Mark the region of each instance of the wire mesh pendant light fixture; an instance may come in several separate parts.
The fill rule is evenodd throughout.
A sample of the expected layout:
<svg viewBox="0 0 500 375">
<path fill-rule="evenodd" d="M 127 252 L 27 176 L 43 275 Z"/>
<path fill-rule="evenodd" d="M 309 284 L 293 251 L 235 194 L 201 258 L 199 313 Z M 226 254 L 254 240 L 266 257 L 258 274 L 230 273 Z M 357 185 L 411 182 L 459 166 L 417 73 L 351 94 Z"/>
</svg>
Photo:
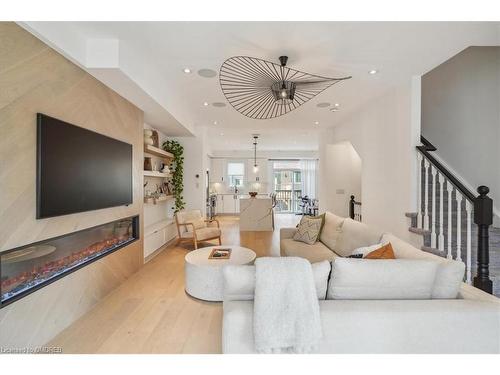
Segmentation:
<svg viewBox="0 0 500 375">
<path fill-rule="evenodd" d="M 352 78 L 351 76 L 339 78 L 328 78 L 299 71 L 286 66 L 288 56 L 279 56 L 280 64 L 275 63 L 260 59 L 246 56 L 236 56 L 228 59 L 221 66 L 219 76 L 220 84 L 225 97 L 234 108 L 243 115 L 255 119 L 269 119 L 281 116 L 297 108 L 336 83 Z"/>
</svg>

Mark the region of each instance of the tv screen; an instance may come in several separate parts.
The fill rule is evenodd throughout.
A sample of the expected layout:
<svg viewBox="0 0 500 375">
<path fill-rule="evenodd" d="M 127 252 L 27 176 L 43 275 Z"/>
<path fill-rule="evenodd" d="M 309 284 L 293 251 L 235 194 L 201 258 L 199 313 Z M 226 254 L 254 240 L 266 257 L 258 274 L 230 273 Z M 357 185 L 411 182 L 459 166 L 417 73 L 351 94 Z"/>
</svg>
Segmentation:
<svg viewBox="0 0 500 375">
<path fill-rule="evenodd" d="M 132 204 L 132 145 L 65 122 L 42 114 L 37 114 L 37 210 L 36 215 L 38 219 L 123 205 Z"/>
</svg>

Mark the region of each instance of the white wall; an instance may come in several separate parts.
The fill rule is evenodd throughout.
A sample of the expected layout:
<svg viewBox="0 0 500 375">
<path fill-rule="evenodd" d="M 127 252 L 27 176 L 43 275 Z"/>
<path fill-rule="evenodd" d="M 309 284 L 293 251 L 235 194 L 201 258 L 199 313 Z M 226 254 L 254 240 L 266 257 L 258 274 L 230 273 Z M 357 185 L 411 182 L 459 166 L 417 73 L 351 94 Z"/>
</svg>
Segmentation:
<svg viewBox="0 0 500 375">
<path fill-rule="evenodd" d="M 319 153 L 315 150 L 306 151 L 304 150 L 276 150 L 272 151 L 266 150 L 257 150 L 257 158 L 280 159 L 314 159 L 318 158 Z M 215 150 L 211 151 L 211 156 L 215 157 L 232 158 L 253 158 L 254 153 L 253 149 L 251 150 Z"/>
<path fill-rule="evenodd" d="M 389 231 L 402 238 L 415 242 L 408 230 L 408 221 L 404 214 L 415 210 L 415 147 L 417 143 L 415 127 L 419 122 L 413 121 L 411 108 L 414 90 L 418 90 L 419 86 L 410 81 L 406 84 L 392 89 L 381 96 L 366 104 L 361 111 L 355 113 L 331 130 L 331 135 L 323 136 L 320 145 L 320 177 L 321 181 L 320 206 L 325 200 L 327 205 L 336 206 L 335 199 L 331 200 L 327 195 L 332 193 L 326 183 L 330 179 L 334 179 L 336 163 L 330 164 L 327 161 L 343 150 L 340 146 L 332 146 L 344 141 L 350 142 L 361 158 L 361 195 L 363 222 L 385 231 Z"/>
<path fill-rule="evenodd" d="M 195 137 L 176 137 L 175 140 L 179 141 L 184 148 L 184 190 L 183 194 L 184 198 L 186 210 L 200 209 L 204 216 L 206 209 L 206 195 L 205 176 L 206 172 L 210 167 L 210 161 L 209 156 L 210 150 L 208 145 L 205 127 L 197 127 Z"/>
<path fill-rule="evenodd" d="M 496 204 L 497 212 L 500 205 L 500 168 L 498 164 L 500 156 L 500 47 L 470 47 L 429 72 L 422 77 L 422 135 L 437 147 L 436 154 L 461 177 L 474 193 L 476 188 L 481 185 L 490 186 L 490 195 Z"/>
<path fill-rule="evenodd" d="M 335 144 L 323 144 L 321 148 L 322 152 L 322 157 L 320 163 L 320 176 L 323 176 L 319 187 L 320 201 L 320 208 L 321 212 L 330 211 L 338 215 L 345 217 L 349 215 L 349 204 L 350 196 L 354 195 L 357 200 L 361 200 L 361 168 L 362 162 L 360 157 L 350 142 L 346 141 L 342 141 Z"/>
</svg>

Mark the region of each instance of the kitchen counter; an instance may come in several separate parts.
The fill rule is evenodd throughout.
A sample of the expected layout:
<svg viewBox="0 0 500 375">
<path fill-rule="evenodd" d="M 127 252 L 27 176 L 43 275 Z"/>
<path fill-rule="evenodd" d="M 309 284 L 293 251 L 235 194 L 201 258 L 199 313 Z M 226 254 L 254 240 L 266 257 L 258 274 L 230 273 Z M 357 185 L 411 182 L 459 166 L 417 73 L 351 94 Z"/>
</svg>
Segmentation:
<svg viewBox="0 0 500 375">
<path fill-rule="evenodd" d="M 246 197 L 240 197 L 240 231 L 273 231 L 273 216 L 274 214 L 272 204 L 272 199 L 268 197 L 260 197 L 252 198 L 248 196 Z"/>
</svg>

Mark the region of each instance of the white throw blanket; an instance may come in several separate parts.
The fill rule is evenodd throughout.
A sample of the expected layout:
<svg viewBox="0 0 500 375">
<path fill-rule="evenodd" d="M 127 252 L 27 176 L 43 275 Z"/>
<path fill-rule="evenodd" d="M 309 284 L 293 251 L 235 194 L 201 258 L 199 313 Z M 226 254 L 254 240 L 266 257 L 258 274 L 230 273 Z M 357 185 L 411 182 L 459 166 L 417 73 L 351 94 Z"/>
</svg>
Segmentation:
<svg viewBox="0 0 500 375">
<path fill-rule="evenodd" d="M 265 257 L 255 260 L 256 272 L 256 282 L 254 300 L 254 317 L 253 322 L 255 349 L 261 353 L 307 353 L 314 350 L 322 337 L 322 332 L 318 299 L 314 282 L 311 264 L 306 259 L 295 257 Z"/>
</svg>

